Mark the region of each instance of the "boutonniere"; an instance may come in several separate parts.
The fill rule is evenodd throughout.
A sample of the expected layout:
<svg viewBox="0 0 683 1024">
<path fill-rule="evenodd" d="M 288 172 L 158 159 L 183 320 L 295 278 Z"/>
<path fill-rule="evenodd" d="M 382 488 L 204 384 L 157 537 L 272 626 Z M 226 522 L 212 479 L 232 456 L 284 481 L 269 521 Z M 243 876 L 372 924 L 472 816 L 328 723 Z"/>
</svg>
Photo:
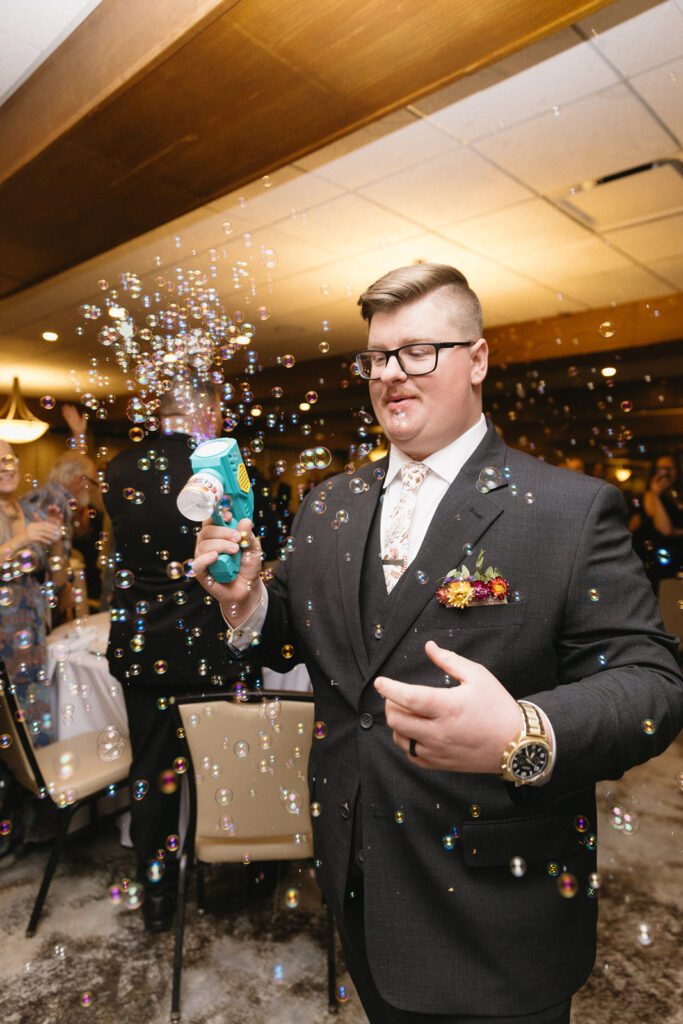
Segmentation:
<svg viewBox="0 0 683 1024">
<path fill-rule="evenodd" d="M 492 566 L 483 569 L 484 549 L 480 549 L 473 574 L 464 563 L 460 568 L 451 570 L 444 578 L 436 593 L 437 601 L 448 608 L 463 608 L 474 605 L 507 603 L 507 596 L 509 592 L 509 585 L 498 569 Z"/>
</svg>

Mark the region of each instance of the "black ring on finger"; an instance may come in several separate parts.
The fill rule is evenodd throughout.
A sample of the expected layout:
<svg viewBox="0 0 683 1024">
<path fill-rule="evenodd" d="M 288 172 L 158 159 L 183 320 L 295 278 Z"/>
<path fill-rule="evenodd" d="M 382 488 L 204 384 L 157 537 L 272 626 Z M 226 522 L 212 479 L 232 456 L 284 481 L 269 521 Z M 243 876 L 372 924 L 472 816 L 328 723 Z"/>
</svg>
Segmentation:
<svg viewBox="0 0 683 1024">
<path fill-rule="evenodd" d="M 416 740 L 411 738 L 409 741 L 409 753 L 412 758 L 417 758 L 416 747 Z"/>
</svg>

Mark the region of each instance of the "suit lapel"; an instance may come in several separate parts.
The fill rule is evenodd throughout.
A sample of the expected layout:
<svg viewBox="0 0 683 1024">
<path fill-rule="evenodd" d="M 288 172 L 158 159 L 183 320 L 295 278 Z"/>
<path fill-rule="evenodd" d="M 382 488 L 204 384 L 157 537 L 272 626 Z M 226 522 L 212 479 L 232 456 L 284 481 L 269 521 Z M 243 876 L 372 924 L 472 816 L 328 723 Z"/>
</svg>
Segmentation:
<svg viewBox="0 0 683 1024">
<path fill-rule="evenodd" d="M 337 566 L 341 604 L 350 641 L 350 648 L 353 653 L 362 676 L 366 675 L 369 665 L 363 636 L 360 611 L 360 591 L 362 580 L 362 571 L 366 545 L 373 518 L 383 487 L 384 474 L 388 463 L 388 457 L 372 465 L 365 466 L 349 480 L 349 484 L 359 478 L 367 488 L 360 493 L 355 493 L 351 487 L 345 503 L 349 516 L 349 522 L 337 530 Z"/>
<path fill-rule="evenodd" d="M 502 471 L 505 461 L 506 449 L 490 426 L 489 432 L 454 480 L 437 508 L 418 554 L 399 581 L 391 595 L 392 607 L 383 635 L 374 650 L 366 678 L 374 675 L 395 646 L 399 644 L 426 605 L 435 598 L 435 592 L 442 578 L 452 569 L 458 567 L 465 561 L 473 564 L 474 558 L 467 558 L 470 547 L 475 557 L 480 540 L 491 525 L 503 512 L 503 504 L 493 491 L 483 494 L 475 487 L 481 469 L 488 465 L 495 465 Z"/>
</svg>

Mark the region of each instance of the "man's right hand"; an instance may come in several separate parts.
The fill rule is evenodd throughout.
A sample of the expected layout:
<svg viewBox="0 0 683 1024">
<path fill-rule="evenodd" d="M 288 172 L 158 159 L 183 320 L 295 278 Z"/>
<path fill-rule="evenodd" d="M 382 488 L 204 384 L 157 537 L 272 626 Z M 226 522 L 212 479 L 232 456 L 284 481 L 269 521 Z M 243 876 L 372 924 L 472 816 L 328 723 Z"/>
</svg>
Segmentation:
<svg viewBox="0 0 683 1024">
<path fill-rule="evenodd" d="M 249 519 L 240 519 L 236 529 L 229 525 L 231 513 L 227 513 L 226 526 L 216 526 L 211 519 L 206 519 L 197 537 L 193 567 L 196 579 L 219 602 L 223 615 L 231 626 L 238 626 L 255 610 L 260 601 L 261 589 L 259 582 L 262 560 L 262 552 L 258 538 L 253 534 L 252 523 Z M 241 550 L 241 561 L 238 575 L 229 583 L 218 583 L 208 571 L 220 553 L 233 554 Z"/>
</svg>

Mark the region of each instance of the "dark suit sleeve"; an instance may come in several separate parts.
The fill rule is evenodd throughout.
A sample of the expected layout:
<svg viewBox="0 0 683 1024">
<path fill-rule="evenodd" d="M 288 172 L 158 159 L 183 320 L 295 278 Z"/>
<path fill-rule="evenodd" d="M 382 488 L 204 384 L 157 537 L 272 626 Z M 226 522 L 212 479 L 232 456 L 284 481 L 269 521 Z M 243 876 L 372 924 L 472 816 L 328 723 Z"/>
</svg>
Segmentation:
<svg viewBox="0 0 683 1024">
<path fill-rule="evenodd" d="M 604 779 L 617 779 L 627 770 L 661 752 L 675 739 L 683 724 L 683 682 L 675 659 L 676 641 L 664 631 L 654 594 L 632 549 L 631 538 L 626 526 L 623 500 L 617 490 L 609 485 L 599 488 L 586 517 L 576 551 L 560 629 L 556 639 L 559 686 L 529 697 L 543 708 L 554 726 L 558 755 L 546 796 L 577 789 Z"/>
</svg>

